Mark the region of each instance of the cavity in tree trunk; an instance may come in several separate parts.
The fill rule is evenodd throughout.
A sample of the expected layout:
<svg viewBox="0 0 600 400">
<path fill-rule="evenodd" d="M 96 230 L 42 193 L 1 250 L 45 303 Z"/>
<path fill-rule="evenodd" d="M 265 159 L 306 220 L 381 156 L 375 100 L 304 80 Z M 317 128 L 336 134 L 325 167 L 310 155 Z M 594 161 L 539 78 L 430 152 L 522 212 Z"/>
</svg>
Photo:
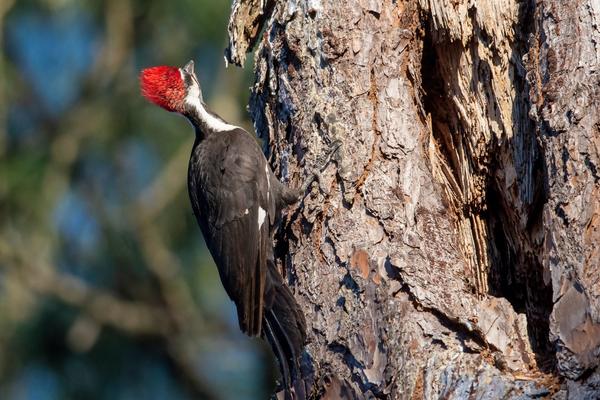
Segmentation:
<svg viewBox="0 0 600 400">
<path fill-rule="evenodd" d="M 229 60 L 240 65 L 255 45 L 255 82 L 249 107 L 256 129 L 278 175 L 292 186 L 300 186 L 305 174 L 320 165 L 335 140 L 343 145 L 301 206 L 289 212 L 277 237 L 278 261 L 307 317 L 310 342 L 307 347 L 306 372 L 316 398 L 337 399 L 388 398 L 392 399 L 483 398 L 600 398 L 599 356 L 600 352 L 600 155 L 599 116 L 600 4 L 594 0 L 483 1 L 393 0 L 237 0 L 231 9 Z"/>
</svg>

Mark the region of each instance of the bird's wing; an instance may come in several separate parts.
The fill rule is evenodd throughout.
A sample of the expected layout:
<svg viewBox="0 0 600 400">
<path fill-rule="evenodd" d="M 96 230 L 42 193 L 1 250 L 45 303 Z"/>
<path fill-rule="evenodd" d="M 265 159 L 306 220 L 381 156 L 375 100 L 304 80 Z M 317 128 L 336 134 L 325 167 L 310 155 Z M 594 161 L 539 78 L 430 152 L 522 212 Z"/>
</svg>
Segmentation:
<svg viewBox="0 0 600 400">
<path fill-rule="evenodd" d="M 245 137 L 234 137 L 229 144 L 221 149 L 215 163 L 210 179 L 216 180 L 207 185 L 200 184 L 195 197 L 199 200 L 194 208 L 199 207 L 199 219 L 209 248 L 219 270 L 221 279 L 226 291 L 237 307 L 240 329 L 250 335 L 259 335 L 261 330 L 268 250 L 270 240 L 269 213 L 273 207 L 269 205 L 269 183 L 265 173 L 266 161 L 257 144 L 251 139 L 249 143 Z M 211 188 L 213 190 L 203 190 L 202 186 Z M 243 131 L 237 135 L 250 135 Z"/>
</svg>

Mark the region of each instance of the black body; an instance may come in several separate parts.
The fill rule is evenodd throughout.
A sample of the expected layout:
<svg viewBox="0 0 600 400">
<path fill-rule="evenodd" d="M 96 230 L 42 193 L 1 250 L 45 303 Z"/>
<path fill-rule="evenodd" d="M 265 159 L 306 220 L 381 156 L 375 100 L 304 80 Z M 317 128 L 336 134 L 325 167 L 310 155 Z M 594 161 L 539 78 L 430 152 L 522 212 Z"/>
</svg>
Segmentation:
<svg viewBox="0 0 600 400">
<path fill-rule="evenodd" d="M 279 361 L 288 399 L 291 394 L 291 386 L 299 375 L 298 359 L 302 352 L 306 336 L 306 326 L 304 316 L 290 290 L 284 282 L 274 263 L 272 230 L 281 208 L 298 201 L 299 193 L 284 186 L 272 172 L 255 138 L 243 129 L 235 127 L 231 130 L 215 131 L 190 109 L 187 116 L 196 128 L 196 137 L 188 169 L 188 189 L 193 210 L 211 254 L 218 268 L 221 280 L 228 295 L 236 304 L 240 329 L 248 335 L 266 337 Z M 264 213 L 264 222 L 260 225 L 258 216 Z M 296 396 L 303 397 L 295 390 Z"/>
</svg>

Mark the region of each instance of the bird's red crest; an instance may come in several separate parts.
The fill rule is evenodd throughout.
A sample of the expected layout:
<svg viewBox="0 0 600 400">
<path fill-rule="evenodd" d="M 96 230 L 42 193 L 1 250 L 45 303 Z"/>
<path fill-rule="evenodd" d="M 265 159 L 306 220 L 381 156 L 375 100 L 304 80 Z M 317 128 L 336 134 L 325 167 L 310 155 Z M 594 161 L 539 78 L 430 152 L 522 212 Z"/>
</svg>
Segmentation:
<svg viewBox="0 0 600 400">
<path fill-rule="evenodd" d="M 180 111 L 186 94 L 186 90 L 179 68 L 167 66 L 158 66 L 149 68 L 143 70 L 140 75 L 140 80 L 141 92 L 144 97 L 155 104 L 169 111 L 174 112 Z"/>
</svg>

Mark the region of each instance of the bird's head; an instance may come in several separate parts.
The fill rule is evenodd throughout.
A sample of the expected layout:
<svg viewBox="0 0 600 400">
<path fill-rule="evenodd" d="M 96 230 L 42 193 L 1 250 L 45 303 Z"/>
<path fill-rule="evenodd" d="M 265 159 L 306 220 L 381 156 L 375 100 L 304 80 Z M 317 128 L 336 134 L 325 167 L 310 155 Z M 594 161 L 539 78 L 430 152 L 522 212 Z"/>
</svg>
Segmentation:
<svg viewBox="0 0 600 400">
<path fill-rule="evenodd" d="M 202 100 L 200 85 L 194 71 L 194 64 L 191 60 L 182 68 L 167 66 L 157 66 L 144 69 L 140 75 L 140 80 L 141 92 L 144 97 L 153 103 L 171 112 L 177 112 L 185 114 L 189 103 L 193 100 L 198 99 Z"/>
</svg>

